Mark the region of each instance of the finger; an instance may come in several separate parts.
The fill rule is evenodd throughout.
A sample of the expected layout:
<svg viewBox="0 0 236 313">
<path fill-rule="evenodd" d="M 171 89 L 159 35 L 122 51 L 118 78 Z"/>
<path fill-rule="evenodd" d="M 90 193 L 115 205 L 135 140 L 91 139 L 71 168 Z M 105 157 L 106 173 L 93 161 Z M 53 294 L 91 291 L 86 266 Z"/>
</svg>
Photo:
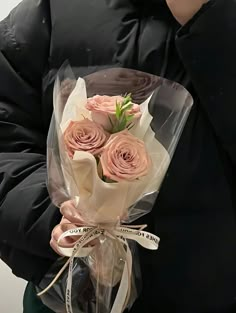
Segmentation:
<svg viewBox="0 0 236 313">
<path fill-rule="evenodd" d="M 60 225 L 66 224 L 70 224 L 72 226 L 76 224 L 71 223 L 68 219 L 63 216 L 61 220 Z"/>
<path fill-rule="evenodd" d="M 57 243 L 62 234 L 67 231 L 71 229 L 77 228 L 76 227 L 76 226 L 72 224 L 68 224 L 67 223 L 63 224 L 60 224 L 58 225 L 53 229 L 51 237 L 53 241 L 54 241 Z M 66 237 L 60 240 L 60 246 L 67 247 L 72 247 L 76 241 L 77 239 L 78 241 L 79 236 L 68 236 L 70 237 Z"/>
<path fill-rule="evenodd" d="M 80 224 L 83 225 L 84 223 L 84 222 L 81 216 L 75 206 L 74 202 L 71 200 L 63 203 L 60 208 L 60 211 L 63 216 L 72 223 L 76 224 Z"/>
<path fill-rule="evenodd" d="M 52 239 L 50 241 L 50 245 L 51 247 L 58 255 L 63 256 L 59 250 L 58 251 L 58 246 L 56 241 Z"/>
</svg>

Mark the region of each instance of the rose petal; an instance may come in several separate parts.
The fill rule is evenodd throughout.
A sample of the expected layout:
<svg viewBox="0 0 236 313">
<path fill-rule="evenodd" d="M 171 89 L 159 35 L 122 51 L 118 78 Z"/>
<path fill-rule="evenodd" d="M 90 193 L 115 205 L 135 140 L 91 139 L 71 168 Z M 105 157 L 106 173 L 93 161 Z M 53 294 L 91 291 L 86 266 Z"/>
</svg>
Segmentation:
<svg viewBox="0 0 236 313">
<path fill-rule="evenodd" d="M 109 136 L 103 129 L 100 125 L 93 122 L 86 118 L 81 121 L 72 121 L 69 125 L 64 133 L 64 141 L 66 149 L 70 158 L 73 158 L 75 151 L 83 151 L 88 152 L 96 156 L 100 154 Z"/>
<path fill-rule="evenodd" d="M 147 175 L 150 169 L 151 165 L 151 160 L 146 150 L 144 142 L 135 137 L 126 130 L 119 133 L 110 136 L 110 138 L 106 144 L 101 155 L 101 162 L 103 170 L 104 175 L 109 178 L 115 181 L 132 181 Z"/>
</svg>

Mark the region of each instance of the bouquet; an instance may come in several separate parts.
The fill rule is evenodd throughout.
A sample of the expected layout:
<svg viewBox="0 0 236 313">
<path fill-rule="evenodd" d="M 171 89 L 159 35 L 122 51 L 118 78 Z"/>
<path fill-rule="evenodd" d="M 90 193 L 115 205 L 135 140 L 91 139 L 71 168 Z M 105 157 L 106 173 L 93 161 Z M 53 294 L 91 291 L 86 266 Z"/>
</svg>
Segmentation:
<svg viewBox="0 0 236 313">
<path fill-rule="evenodd" d="M 64 200 L 74 200 L 77 209 L 85 223 L 66 232 L 58 240 L 58 247 L 64 258 L 60 258 L 45 276 L 38 289 L 43 302 L 56 313 L 120 313 L 131 306 L 137 297 L 139 276 L 136 243 L 147 249 L 157 250 L 160 238 L 143 230 L 148 225 L 136 225 L 130 224 L 151 211 L 159 191 L 193 102 L 190 94 L 181 85 L 153 75 L 129 69 L 114 68 L 97 72 L 77 80 L 64 69 L 59 72 L 54 86 L 54 112 L 48 138 L 48 188 L 52 201 L 59 207 Z M 60 247 L 60 241 L 67 236 L 75 238 L 73 247 L 69 248 Z"/>
</svg>

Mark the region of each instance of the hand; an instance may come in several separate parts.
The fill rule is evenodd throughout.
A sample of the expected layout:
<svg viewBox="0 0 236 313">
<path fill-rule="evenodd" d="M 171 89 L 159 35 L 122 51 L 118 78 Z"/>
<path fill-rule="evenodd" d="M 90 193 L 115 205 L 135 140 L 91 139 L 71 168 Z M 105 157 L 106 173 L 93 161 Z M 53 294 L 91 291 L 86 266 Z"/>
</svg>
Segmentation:
<svg viewBox="0 0 236 313">
<path fill-rule="evenodd" d="M 204 4 L 208 2 L 210 0 L 166 0 L 166 2 L 170 10 L 177 21 L 182 25 L 186 24 L 201 8 Z"/>
<path fill-rule="evenodd" d="M 65 201 L 61 206 L 60 211 L 63 216 L 61 221 L 60 224 L 55 227 L 52 232 L 50 244 L 52 248 L 56 253 L 60 255 L 60 251 L 58 249 L 58 245 L 57 243 L 60 236 L 65 232 L 69 230 L 83 225 L 84 223 L 82 219 L 75 206 L 73 201 Z M 71 237 L 67 237 L 60 241 L 60 246 L 68 248 L 69 247 L 73 247 L 74 243 L 79 239 L 79 236 L 69 236 Z"/>
</svg>

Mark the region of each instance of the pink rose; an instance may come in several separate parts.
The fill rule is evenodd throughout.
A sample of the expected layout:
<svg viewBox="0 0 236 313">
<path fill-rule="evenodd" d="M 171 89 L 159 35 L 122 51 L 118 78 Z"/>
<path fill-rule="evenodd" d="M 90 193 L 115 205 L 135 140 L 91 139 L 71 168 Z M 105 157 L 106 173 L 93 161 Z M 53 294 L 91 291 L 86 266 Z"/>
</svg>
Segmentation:
<svg viewBox="0 0 236 313">
<path fill-rule="evenodd" d="M 103 175 L 111 180 L 119 182 L 124 181 L 132 181 L 147 175 L 150 169 L 151 165 L 151 160 L 146 150 L 144 142 L 130 134 L 128 130 L 125 130 L 121 132 L 111 135 L 108 141 L 104 147 L 103 151 L 100 158 L 103 170 Z"/>
<path fill-rule="evenodd" d="M 110 120 L 111 119 L 113 123 L 115 121 L 116 105 L 117 102 L 121 103 L 123 102 L 125 98 L 121 96 L 108 96 L 104 95 L 104 96 L 97 95 L 91 98 L 88 98 L 87 102 L 86 107 L 89 111 L 91 111 L 93 121 L 94 121 L 100 124 L 107 130 L 111 130 L 112 126 Z M 129 110 L 125 111 L 127 115 L 133 115 L 134 117 L 133 119 L 134 121 L 141 117 L 141 114 L 139 105 L 133 103 L 133 107 Z"/>
<path fill-rule="evenodd" d="M 84 120 L 78 121 L 72 121 L 67 128 L 64 133 L 64 141 L 69 157 L 73 158 L 75 151 L 81 151 L 88 152 L 96 156 L 100 154 L 104 145 L 106 142 L 109 136 L 103 129 L 100 125 L 85 118 Z"/>
</svg>

